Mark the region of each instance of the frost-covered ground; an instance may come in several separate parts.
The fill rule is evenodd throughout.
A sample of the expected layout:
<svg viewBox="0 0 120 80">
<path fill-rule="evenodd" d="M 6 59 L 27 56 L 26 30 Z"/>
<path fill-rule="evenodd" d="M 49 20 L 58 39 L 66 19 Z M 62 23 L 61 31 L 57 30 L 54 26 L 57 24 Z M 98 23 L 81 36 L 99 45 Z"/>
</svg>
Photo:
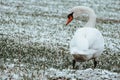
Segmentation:
<svg viewBox="0 0 120 80">
<path fill-rule="evenodd" d="M 37 80 L 41 79 L 45 73 L 45 77 L 51 79 L 61 77 L 65 77 L 69 79 L 75 78 L 76 79 L 88 80 L 88 78 L 92 80 L 96 80 L 96 76 L 99 80 L 106 78 L 105 79 L 119 80 L 120 76 L 119 71 L 120 73 L 120 15 L 120 1 L 118 0 L 115 1 L 111 0 L 106 1 L 102 0 L 73 0 L 75 1 L 69 0 L 0 0 L 0 61 L 1 59 L 0 66 L 0 79 L 4 79 L 8 78 L 8 80 L 11 78 L 15 78 L 12 80 L 21 79 L 28 80 L 32 79 Z M 78 66 L 79 64 L 79 69 L 74 71 L 71 69 L 71 65 L 72 57 L 69 53 L 69 42 L 73 34 L 77 28 L 84 26 L 85 22 L 87 21 L 87 17 L 81 17 L 73 21 L 69 26 L 65 26 L 65 24 L 67 17 L 67 13 L 69 9 L 75 6 L 79 6 L 80 5 L 88 6 L 94 9 L 97 15 L 97 21 L 96 28 L 98 28 L 102 33 L 105 39 L 105 50 L 103 54 L 99 59 L 99 63 L 96 70 L 89 69 L 92 67 L 92 61 L 90 61 L 82 63 L 77 63 Z M 56 68 L 54 69 L 50 70 L 52 69 L 50 68 Z M 113 71 L 111 72 L 108 71 Z M 115 73 L 112 72 L 117 72 Z M 84 75 L 82 76 L 79 75 Z"/>
</svg>

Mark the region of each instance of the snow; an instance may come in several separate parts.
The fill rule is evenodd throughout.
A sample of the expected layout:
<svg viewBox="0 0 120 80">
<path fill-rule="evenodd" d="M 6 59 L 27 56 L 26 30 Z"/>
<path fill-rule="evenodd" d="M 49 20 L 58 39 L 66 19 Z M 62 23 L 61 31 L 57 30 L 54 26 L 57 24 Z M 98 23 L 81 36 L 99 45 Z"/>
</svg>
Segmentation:
<svg viewBox="0 0 120 80">
<path fill-rule="evenodd" d="M 27 1 L 21 0 L 2 0 L 0 4 L 0 18 L 1 16 L 0 23 L 0 38 L 0 42 L 4 42 L 3 39 L 7 39 L 12 40 L 16 43 L 9 42 L 11 43 L 7 42 L 7 47 L 8 49 L 12 47 L 12 48 L 16 49 L 19 47 L 16 45 L 20 44 L 21 47 L 27 46 L 36 48 L 36 50 L 35 51 L 28 52 L 29 51 L 25 48 L 21 48 L 23 49 L 24 53 L 28 53 L 33 56 L 29 58 L 33 60 L 27 62 L 28 63 L 19 63 L 19 58 L 14 58 L 12 62 L 11 63 L 11 59 L 7 58 L 6 62 L 3 60 L 1 60 L 5 57 L 1 56 L 0 63 L 0 79 L 4 79 L 2 80 L 9 79 L 18 80 L 23 78 L 26 79 L 31 79 L 34 75 L 36 80 L 37 79 L 41 79 L 41 77 L 45 79 L 49 78 L 53 78 L 62 77 L 71 78 L 71 80 L 83 79 L 86 80 L 90 79 L 91 80 L 111 79 L 115 80 L 119 80 L 120 74 L 108 71 L 109 70 L 107 65 L 109 65 L 111 71 L 117 70 L 119 73 L 120 55 L 120 22 L 120 15 L 119 17 L 120 9 L 119 5 L 120 1 L 118 0 L 115 1 L 111 0 L 107 1 L 101 0 L 78 0 L 70 1 L 72 0 L 67 1 L 61 0 L 50 0 L 52 1 L 46 0 L 25 0 Z M 104 37 L 105 41 L 105 51 L 100 60 L 101 61 L 103 61 L 98 65 L 103 66 L 103 68 L 99 67 L 97 67 L 102 69 L 96 69 L 94 70 L 90 68 L 83 70 L 72 70 L 67 62 L 70 62 L 71 58 L 69 54 L 69 42 L 71 39 L 73 34 L 77 28 L 84 26 L 86 19 L 87 18 L 81 17 L 72 21 L 69 25 L 70 26 L 65 26 L 68 10 L 74 6 L 79 6 L 81 5 L 88 6 L 94 9 L 96 14 L 97 14 L 97 21 L 96 28 L 98 28 L 102 33 Z M 1 52 L 5 52 L 9 57 L 13 54 L 14 54 L 18 56 L 17 52 L 13 51 L 13 53 L 9 54 L 11 52 L 3 51 L 1 49 L 0 55 L 2 54 Z M 69 69 L 63 69 L 61 70 L 53 68 L 49 68 L 55 66 L 60 68 L 61 69 L 60 65 L 63 66 L 63 64 L 68 66 L 67 67 L 65 67 Z M 38 49 L 38 51 L 43 48 L 46 51 L 37 52 L 40 54 L 32 55 L 31 53 L 35 54 Z M 43 63 L 46 63 L 45 70 L 46 68 L 45 72 L 43 69 L 39 69 L 39 68 L 44 67 Z M 26 61 L 29 57 L 29 56 L 25 54 L 26 57 L 22 60 L 26 59 Z M 33 64 L 30 64 L 31 61 L 33 61 L 33 63 L 37 63 L 37 65 Z M 87 65 L 87 61 L 86 63 L 81 63 L 83 66 L 83 64 Z M 4 49 L 5 48 L 0 46 L 0 48 Z M 112 63 L 112 67 L 110 66 Z M 104 68 L 106 69 L 108 70 L 104 70 Z"/>
<path fill-rule="evenodd" d="M 1 33 L 4 34 L 9 35 L 9 38 L 15 39 L 16 37 L 16 41 L 19 41 L 19 38 L 22 38 L 22 42 L 23 44 L 28 43 L 27 37 L 30 36 L 29 41 L 33 42 L 33 43 L 37 42 L 41 43 L 42 42 L 46 42 L 54 44 L 59 43 L 63 44 L 68 45 L 68 41 L 69 39 L 70 41 L 72 33 L 68 34 L 69 27 L 65 28 L 66 26 L 64 28 L 65 21 L 66 18 L 63 19 L 63 17 L 65 17 L 68 10 L 68 9 L 72 7 L 70 5 L 72 5 L 71 3 L 64 8 L 63 7 L 61 4 L 67 5 L 66 4 L 64 4 L 68 2 L 63 3 L 60 1 L 55 1 L 57 2 L 52 1 L 48 3 L 46 2 L 48 1 L 43 1 L 43 3 L 48 5 L 50 7 L 44 7 L 46 6 L 42 5 L 42 1 L 38 2 L 35 0 L 32 2 L 27 1 L 23 3 L 22 1 L 14 1 L 10 0 L 12 1 L 8 1 L 9 3 L 3 1 L 3 4 L 1 8 L 2 14 L 1 13 L 2 22 L 5 21 L 6 23 L 0 27 Z M 110 0 L 110 3 L 103 3 L 103 1 L 100 1 L 98 5 L 98 2 L 93 0 L 94 1 L 84 0 L 86 1 L 81 1 L 83 4 L 84 5 L 90 6 L 91 4 L 95 2 L 97 4 L 93 6 L 92 7 L 98 16 L 98 20 L 100 18 L 109 19 L 113 19 L 117 20 L 119 16 L 119 12 L 114 13 L 116 12 L 113 10 L 118 9 L 117 4 L 118 6 L 117 2 L 114 2 Z M 98 24 L 98 26 L 101 26 L 106 29 L 103 29 L 108 31 L 102 33 L 107 36 L 110 35 L 111 37 L 111 31 L 114 32 L 114 29 L 118 29 L 120 25 L 120 24 L 111 24 L 107 23 L 109 24 L 102 24 L 104 25 Z M 117 33 L 113 33 L 114 35 L 112 36 L 118 36 L 119 39 L 119 31 Z M 115 6 L 111 9 L 110 5 L 113 3 L 117 5 Z M 20 8 L 18 10 L 16 6 L 20 6 Z M 3 13 L 13 14 L 11 15 L 7 15 Z M 112 42 L 107 41 L 107 45 L 108 44 Z M 73 4 L 78 1 L 77 0 L 73 2 Z M 77 3 L 76 7 L 78 5 L 81 5 L 81 3 L 79 4 Z M 110 49 L 115 49 L 110 46 Z M 104 10 L 108 9 L 108 11 L 107 12 Z M 105 5 L 108 5 L 108 7 L 105 7 Z M 110 26 L 114 26 L 117 28 L 115 28 Z M 91 3 L 90 5 L 88 5 L 86 4 Z M 84 2 L 88 1 L 88 3 L 86 3 Z M 99 5 L 100 4 L 105 4 L 103 5 Z M 66 7 L 70 6 L 69 8 Z M 109 28 L 105 27 L 108 26 Z M 51 17 L 54 16 L 54 18 Z M 58 18 L 62 17 L 61 18 L 61 19 Z M 118 44 L 117 46 L 119 47 Z M 10 3 L 12 4 L 9 4 Z M 31 16 L 32 15 L 34 16 Z M 37 16 L 39 17 L 36 17 Z M 111 29 L 112 28 L 112 31 Z"/>
<path fill-rule="evenodd" d="M 53 79 L 57 78 L 55 79 L 62 77 L 60 78 L 64 78 L 72 80 L 80 79 L 89 80 L 87 79 L 91 80 L 95 80 L 98 79 L 96 80 L 106 79 L 119 80 L 120 76 L 120 74 L 111 72 L 107 70 L 97 69 L 93 69 L 89 68 L 84 70 L 78 70 L 66 69 L 60 70 L 52 68 L 46 69 L 45 71 L 43 70 L 32 70 L 32 71 L 24 67 L 21 68 L 21 72 L 18 68 L 20 67 L 15 67 L 11 68 L 8 68 L 3 71 L 2 74 L 0 72 L 0 79 L 10 79 L 10 78 L 14 80 L 26 79 L 25 78 L 26 75 L 26 78 L 31 79 L 31 78 L 36 79 L 45 79 L 43 80 L 47 79 L 46 80 Z"/>
<path fill-rule="evenodd" d="M 82 79 L 87 80 L 87 79 L 91 80 L 95 80 L 98 79 L 96 80 L 106 79 L 110 79 L 117 80 L 120 76 L 120 75 L 116 73 L 112 73 L 106 70 L 96 69 L 92 70 L 94 69 L 89 68 L 85 70 L 73 70 L 67 69 L 69 70 L 64 69 L 66 70 L 63 69 L 62 71 L 54 69 L 50 69 L 46 71 L 46 77 L 49 73 L 49 77 L 65 77 L 69 79 L 69 78 L 72 79 Z"/>
</svg>

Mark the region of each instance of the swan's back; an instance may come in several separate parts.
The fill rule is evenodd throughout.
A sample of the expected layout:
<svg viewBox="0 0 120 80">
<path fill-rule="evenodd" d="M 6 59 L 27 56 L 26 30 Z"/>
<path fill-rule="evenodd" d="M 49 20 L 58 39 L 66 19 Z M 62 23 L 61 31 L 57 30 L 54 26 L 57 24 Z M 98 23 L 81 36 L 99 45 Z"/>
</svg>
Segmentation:
<svg viewBox="0 0 120 80">
<path fill-rule="evenodd" d="M 98 30 L 94 28 L 84 27 L 86 28 L 81 28 L 76 31 L 70 43 L 70 48 L 71 54 L 81 54 L 92 55 L 90 54 L 95 55 L 96 55 L 96 58 L 98 56 L 103 52 L 104 48 L 104 40 L 102 35 L 99 30 Z"/>
</svg>

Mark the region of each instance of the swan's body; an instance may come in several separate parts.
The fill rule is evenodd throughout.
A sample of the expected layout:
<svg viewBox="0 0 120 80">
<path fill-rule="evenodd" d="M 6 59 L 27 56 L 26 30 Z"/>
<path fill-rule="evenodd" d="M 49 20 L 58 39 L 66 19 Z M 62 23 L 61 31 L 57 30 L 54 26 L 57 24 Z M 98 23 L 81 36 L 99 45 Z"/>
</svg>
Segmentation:
<svg viewBox="0 0 120 80">
<path fill-rule="evenodd" d="M 96 16 L 94 12 L 91 8 L 82 6 L 77 6 L 79 7 L 75 7 L 73 8 L 68 16 L 68 20 L 66 24 L 66 25 L 70 23 L 74 17 L 79 17 L 77 16 L 83 13 L 87 13 L 89 15 L 89 19 L 86 25 L 82 28 L 80 28 L 77 30 L 76 31 L 70 43 L 70 54 L 72 54 L 74 58 L 73 63 L 73 69 L 75 65 L 76 60 L 77 61 L 86 61 L 92 59 L 94 59 L 94 67 L 96 67 L 97 61 L 96 63 L 96 58 L 100 56 L 104 49 L 104 40 L 102 35 L 99 30 L 98 30 L 94 27 L 96 22 Z"/>
<path fill-rule="evenodd" d="M 103 42 L 104 44 L 103 38 L 101 34 L 97 29 L 93 28 L 85 27 L 86 28 L 81 28 L 76 31 L 70 43 L 70 52 L 72 55 L 77 54 L 86 56 L 87 57 L 83 60 L 89 60 L 93 58 L 97 58 L 102 52 L 104 48 L 102 47 L 104 47 Z"/>
</svg>

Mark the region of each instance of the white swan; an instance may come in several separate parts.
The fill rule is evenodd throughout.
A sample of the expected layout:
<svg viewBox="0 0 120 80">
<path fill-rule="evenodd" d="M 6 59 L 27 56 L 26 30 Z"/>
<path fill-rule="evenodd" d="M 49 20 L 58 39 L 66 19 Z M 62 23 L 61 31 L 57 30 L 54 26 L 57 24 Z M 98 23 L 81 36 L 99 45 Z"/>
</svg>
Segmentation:
<svg viewBox="0 0 120 80">
<path fill-rule="evenodd" d="M 102 35 L 99 30 L 95 28 L 96 18 L 95 12 L 91 8 L 83 6 L 79 6 L 72 8 L 69 14 L 68 15 L 68 19 L 66 23 L 67 26 L 73 19 L 74 18 L 78 17 L 80 14 L 84 13 L 88 14 L 89 18 L 88 22 L 87 23 L 83 28 L 79 28 L 75 33 L 70 43 L 70 54 L 72 54 L 74 58 L 73 63 L 73 68 L 75 68 L 75 65 L 76 61 L 85 61 L 93 59 L 94 63 L 94 68 L 96 67 L 97 63 L 96 58 L 100 56 L 104 49 L 104 40 Z"/>
</svg>

